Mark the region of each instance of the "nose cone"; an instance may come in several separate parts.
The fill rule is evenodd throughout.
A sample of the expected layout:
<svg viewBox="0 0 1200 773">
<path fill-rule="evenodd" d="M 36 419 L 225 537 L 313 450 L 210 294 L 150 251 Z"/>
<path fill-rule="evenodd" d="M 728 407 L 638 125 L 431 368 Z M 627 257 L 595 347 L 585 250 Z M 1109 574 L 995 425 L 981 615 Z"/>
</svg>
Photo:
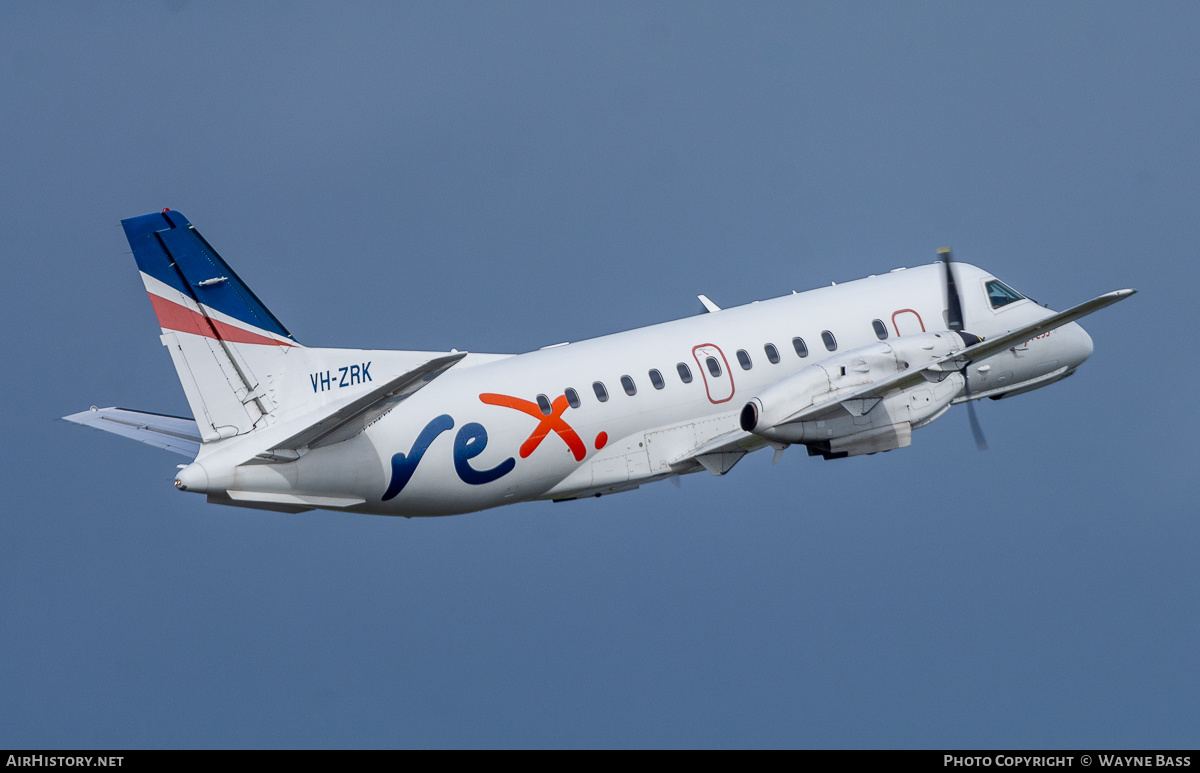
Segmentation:
<svg viewBox="0 0 1200 773">
<path fill-rule="evenodd" d="M 1070 323 L 1069 328 L 1074 335 L 1070 350 L 1069 359 L 1072 368 L 1076 367 L 1086 361 L 1093 351 L 1094 345 L 1090 335 L 1080 326 L 1076 323 Z"/>
</svg>

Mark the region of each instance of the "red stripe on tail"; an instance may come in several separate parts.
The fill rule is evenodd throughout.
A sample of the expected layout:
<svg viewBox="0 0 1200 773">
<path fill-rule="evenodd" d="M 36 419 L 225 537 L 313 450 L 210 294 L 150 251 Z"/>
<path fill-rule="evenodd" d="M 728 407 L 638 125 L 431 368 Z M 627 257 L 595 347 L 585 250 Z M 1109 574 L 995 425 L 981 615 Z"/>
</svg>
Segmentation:
<svg viewBox="0 0 1200 773">
<path fill-rule="evenodd" d="M 207 318 L 198 312 L 176 303 L 150 293 L 149 296 L 160 325 L 164 329 L 200 335 L 232 343 L 258 344 L 282 346 L 292 346 L 292 344 L 247 331 L 224 322 Z"/>
</svg>

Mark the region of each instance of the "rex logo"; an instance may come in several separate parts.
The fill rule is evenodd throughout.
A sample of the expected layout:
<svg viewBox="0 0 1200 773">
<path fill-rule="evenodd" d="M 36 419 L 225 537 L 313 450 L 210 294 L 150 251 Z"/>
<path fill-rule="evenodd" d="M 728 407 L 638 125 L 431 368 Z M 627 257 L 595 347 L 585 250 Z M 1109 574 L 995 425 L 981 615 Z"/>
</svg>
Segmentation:
<svg viewBox="0 0 1200 773">
<path fill-rule="evenodd" d="M 537 403 L 506 395 L 491 393 L 483 393 L 478 396 L 483 403 L 516 410 L 538 420 L 537 426 L 519 448 L 519 456 L 524 459 L 529 457 L 552 432 L 558 435 L 569 448 L 578 463 L 586 457 L 586 447 L 577 433 L 562 417 L 569 404 L 565 395 L 557 397 L 551 405 L 551 412 L 545 415 Z M 456 473 L 463 482 L 472 485 L 481 485 L 498 479 L 515 469 L 516 459 L 509 457 L 491 469 L 477 470 L 468 462 L 485 451 L 488 440 L 487 430 L 481 424 L 473 422 L 465 425 L 456 434 L 453 446 L 453 461 Z M 444 413 L 430 421 L 420 433 L 408 453 L 395 453 L 391 459 L 392 477 L 381 500 L 387 501 L 398 495 L 410 481 L 425 453 L 437 437 L 455 427 L 454 418 Z M 600 432 L 595 443 L 597 449 L 603 448 L 607 441 L 606 433 Z"/>
<path fill-rule="evenodd" d="M 490 470 L 476 470 L 469 464 L 469 460 L 481 454 L 487 446 L 487 430 L 480 424 L 472 422 L 465 425 L 456 433 L 453 449 L 453 456 L 455 471 L 463 482 L 473 485 L 479 485 L 493 481 L 511 472 L 516 462 L 511 456 Z M 444 414 L 432 419 L 421 432 L 407 455 L 403 453 L 394 454 L 391 460 L 392 478 L 381 500 L 386 501 L 398 495 L 411 479 L 428 448 L 439 435 L 455 426 L 452 416 Z"/>
<path fill-rule="evenodd" d="M 586 455 L 585 447 L 575 430 L 561 417 L 569 405 L 565 395 L 557 397 L 551 405 L 551 414 L 544 414 L 538 404 L 511 396 L 489 393 L 484 393 L 479 396 L 481 401 L 487 404 L 510 408 L 519 411 L 537 419 L 539 423 L 527 440 L 522 445 L 519 451 L 521 458 L 526 458 L 532 454 L 551 431 L 557 433 L 567 445 L 575 457 L 576 461 L 582 461 Z"/>
</svg>

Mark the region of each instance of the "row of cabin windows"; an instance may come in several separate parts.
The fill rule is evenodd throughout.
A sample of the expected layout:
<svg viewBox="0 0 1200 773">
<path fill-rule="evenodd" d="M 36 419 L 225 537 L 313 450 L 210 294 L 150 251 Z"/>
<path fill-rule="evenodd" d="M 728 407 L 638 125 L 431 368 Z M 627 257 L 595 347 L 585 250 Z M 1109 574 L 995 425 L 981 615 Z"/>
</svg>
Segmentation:
<svg viewBox="0 0 1200 773">
<path fill-rule="evenodd" d="M 826 349 L 831 352 L 836 351 L 838 344 L 834 335 L 830 330 L 821 331 L 821 339 Z M 871 324 L 877 338 L 882 341 L 887 339 L 889 335 L 886 325 L 879 319 L 874 319 Z M 793 347 L 798 357 L 803 358 L 807 357 L 809 353 L 807 345 L 803 338 L 797 337 L 792 339 Z M 773 364 L 778 362 L 778 353 L 773 345 L 768 344 L 764 347 L 769 361 Z M 743 368 L 749 370 L 752 365 L 748 355 L 743 351 L 738 352 L 738 359 Z"/>
<path fill-rule="evenodd" d="M 564 392 L 568 405 L 572 408 L 578 408 L 582 405 L 577 391 L 573 388 L 567 387 Z M 610 398 L 603 382 L 598 381 L 593 383 L 593 390 L 598 402 L 605 402 Z M 660 372 L 656 369 L 650 369 L 649 374 L 650 380 L 656 391 L 665 388 L 665 382 Z M 543 394 L 539 394 L 536 399 L 542 414 L 549 415 L 553 412 L 550 400 Z M 625 392 L 631 396 L 636 394 L 636 385 L 630 376 L 626 375 L 621 377 L 620 381 Z M 679 363 L 677 367 L 684 383 L 688 383 L 693 379 L 685 363 Z"/>
<path fill-rule="evenodd" d="M 660 371 L 656 369 L 649 369 L 648 374 L 651 383 L 655 390 L 665 389 L 665 381 Z M 718 378 L 723 374 L 719 361 L 714 357 L 708 356 L 705 361 L 705 366 L 714 378 Z M 690 368 L 686 363 L 681 362 L 675 367 L 682 383 L 687 384 L 692 382 L 693 378 Z M 768 343 L 763 346 L 765 355 L 771 364 L 778 364 L 781 359 L 779 352 L 774 344 Z M 624 375 L 619 379 L 623 389 L 627 395 L 634 396 L 637 392 L 636 384 L 630 375 Z M 810 353 L 802 337 L 794 337 L 791 342 L 798 357 L 805 358 Z M 826 349 L 831 352 L 837 350 L 837 340 L 831 331 L 825 330 L 820 334 Z M 598 402 L 607 402 L 609 396 L 606 387 L 601 381 L 593 382 L 593 390 Z M 564 393 L 570 408 L 579 408 L 582 402 L 574 388 L 565 388 Z M 737 351 L 736 357 L 743 370 L 749 370 L 754 366 L 749 354 L 745 349 Z M 545 394 L 538 394 L 537 399 L 538 406 L 544 415 L 551 415 L 553 406 Z M 878 340 L 884 340 L 888 338 L 887 328 L 881 320 L 877 319 L 871 323 Z"/>
<path fill-rule="evenodd" d="M 666 383 L 659 369 L 650 369 L 648 373 L 649 379 L 655 390 L 665 389 Z M 627 395 L 634 396 L 637 392 L 637 387 L 632 377 L 624 374 L 620 379 L 621 386 Z M 598 402 L 605 402 L 610 398 L 603 382 L 598 381 L 593 383 L 593 390 Z M 690 383 L 693 379 L 690 369 L 687 364 L 680 362 L 676 367 L 680 380 L 684 383 Z M 574 389 L 568 388 L 565 392 L 569 405 L 573 408 L 579 408 L 579 398 Z M 708 357 L 710 371 L 716 366 L 715 376 L 720 376 L 720 369 L 714 358 Z M 543 406 L 543 413 L 549 414 L 548 410 Z M 539 407 L 543 404 L 539 395 Z"/>
</svg>

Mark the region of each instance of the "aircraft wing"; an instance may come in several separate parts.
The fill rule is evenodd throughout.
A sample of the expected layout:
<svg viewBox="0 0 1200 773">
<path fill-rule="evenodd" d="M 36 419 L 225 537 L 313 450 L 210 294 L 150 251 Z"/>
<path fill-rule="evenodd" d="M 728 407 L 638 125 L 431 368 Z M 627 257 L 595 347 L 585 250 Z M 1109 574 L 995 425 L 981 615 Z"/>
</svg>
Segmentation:
<svg viewBox="0 0 1200 773">
<path fill-rule="evenodd" d="M 1108 293 L 1059 313 L 1001 335 L 981 342 L 943 359 L 940 363 L 947 363 L 954 360 L 962 360 L 963 364 L 980 360 L 1022 343 L 1035 337 L 1113 304 L 1136 293 L 1134 289 L 1125 289 Z M 953 369 L 960 369 L 962 364 Z"/>
<path fill-rule="evenodd" d="M 766 440 L 739 428 L 724 432 L 691 449 L 669 460 L 670 465 L 674 466 L 694 460 L 714 475 L 725 475 L 746 453 L 756 450 L 766 444 Z"/>
<path fill-rule="evenodd" d="M 201 446 L 202 438 L 196 422 L 192 419 L 130 410 L 116 407 L 98 408 L 94 406 L 89 410 L 63 417 L 64 420 L 127 437 L 193 459 L 197 456 Z"/>
<path fill-rule="evenodd" d="M 920 368 L 896 374 L 851 391 L 836 395 L 831 399 L 806 408 L 783 420 L 780 424 L 819 419 L 845 410 L 854 415 L 861 415 L 869 411 L 874 404 L 893 391 L 907 389 L 923 381 L 935 382 L 943 379 L 947 373 L 961 370 L 971 363 L 993 355 L 1076 320 L 1135 294 L 1137 290 L 1125 289 L 1108 293 L 1066 310 L 963 349 Z"/>
<path fill-rule="evenodd" d="M 297 458 L 301 449 L 321 447 L 343 441 L 355 435 L 464 358 L 467 352 L 457 352 L 436 358 L 387 382 L 316 421 L 276 445 L 259 457 L 273 460 Z"/>
</svg>

